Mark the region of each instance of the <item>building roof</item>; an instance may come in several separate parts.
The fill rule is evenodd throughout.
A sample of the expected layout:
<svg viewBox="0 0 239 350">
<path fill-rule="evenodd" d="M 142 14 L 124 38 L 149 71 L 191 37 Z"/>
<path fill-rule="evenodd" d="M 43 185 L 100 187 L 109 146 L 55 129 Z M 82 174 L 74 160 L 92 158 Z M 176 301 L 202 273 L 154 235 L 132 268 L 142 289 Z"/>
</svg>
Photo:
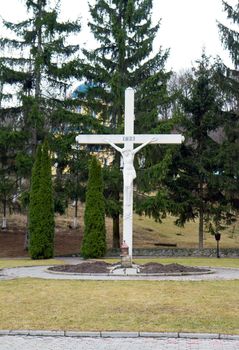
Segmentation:
<svg viewBox="0 0 239 350">
<path fill-rule="evenodd" d="M 83 94 L 87 93 L 89 89 L 95 86 L 93 83 L 82 83 L 84 84 L 80 84 L 73 89 L 71 93 L 71 97 L 73 98 L 77 98 L 79 94 Z"/>
</svg>

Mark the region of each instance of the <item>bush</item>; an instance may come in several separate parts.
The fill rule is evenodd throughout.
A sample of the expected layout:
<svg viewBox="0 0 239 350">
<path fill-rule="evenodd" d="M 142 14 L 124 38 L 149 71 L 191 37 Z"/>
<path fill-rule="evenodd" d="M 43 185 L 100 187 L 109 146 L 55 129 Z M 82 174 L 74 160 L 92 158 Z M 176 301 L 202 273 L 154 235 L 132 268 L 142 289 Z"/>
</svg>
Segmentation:
<svg viewBox="0 0 239 350">
<path fill-rule="evenodd" d="M 101 170 L 101 165 L 94 156 L 90 164 L 88 185 L 87 183 L 86 201 L 84 217 L 84 235 L 81 250 L 81 255 L 85 258 L 96 258 L 104 256 L 106 249 L 106 239 L 105 216 L 105 209 L 103 191 L 103 186 Z"/>
<path fill-rule="evenodd" d="M 51 175 L 51 166 L 48 147 L 48 143 L 45 141 L 42 147 L 40 145 L 37 150 L 36 159 L 33 167 L 31 181 L 29 213 L 29 224 L 30 242 L 29 251 L 32 259 L 45 259 L 52 258 L 54 254 L 54 216 L 53 195 Z"/>
</svg>

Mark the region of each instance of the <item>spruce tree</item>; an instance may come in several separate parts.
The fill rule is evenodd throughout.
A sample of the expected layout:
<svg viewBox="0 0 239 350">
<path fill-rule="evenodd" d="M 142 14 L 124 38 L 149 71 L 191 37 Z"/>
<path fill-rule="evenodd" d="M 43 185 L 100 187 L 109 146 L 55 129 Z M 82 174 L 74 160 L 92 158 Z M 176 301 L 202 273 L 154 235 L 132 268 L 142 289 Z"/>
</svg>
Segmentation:
<svg viewBox="0 0 239 350">
<path fill-rule="evenodd" d="M 53 194 L 51 176 L 51 164 L 49 154 L 48 143 L 45 141 L 42 147 L 39 146 L 32 174 L 32 182 L 30 196 L 30 223 L 29 227 L 30 235 L 30 254 L 33 259 L 43 259 L 52 258 L 54 254 L 54 217 Z"/>
<path fill-rule="evenodd" d="M 224 47 L 228 50 L 235 69 L 238 69 L 239 61 L 238 50 L 239 52 L 239 33 L 237 25 L 239 24 L 239 5 L 238 3 L 233 6 L 228 3 L 227 1 L 222 1 L 223 7 L 227 15 L 227 19 L 229 19 L 230 20 L 232 25 L 229 27 L 221 23 L 218 23 L 219 32 L 220 34 L 221 40 L 224 45 Z"/>
<path fill-rule="evenodd" d="M 233 66 L 233 68 L 226 67 L 225 64 L 222 70 L 221 81 L 221 87 L 226 97 L 225 101 L 224 110 L 223 121 L 224 141 L 221 146 L 220 156 L 221 174 L 223 176 L 224 190 L 230 203 L 231 211 L 232 215 L 239 210 L 239 156 L 239 145 L 238 141 L 239 137 L 239 33 L 238 29 L 239 19 L 239 5 L 238 3 L 233 6 L 226 1 L 222 1 L 223 7 L 230 24 L 229 26 L 221 23 L 218 24 L 220 36 L 222 43 L 229 53 Z"/>
<path fill-rule="evenodd" d="M 19 122 L 21 117 L 19 108 L 11 103 L 13 96 L 13 90 L 11 90 L 9 86 L 19 84 L 23 78 L 23 74 L 18 72 L 15 75 L 11 67 L 6 67 L 4 63 L 4 59 L 0 57 L 0 155 L 0 200 L 2 204 L 3 214 L 2 228 L 6 228 L 7 224 L 7 216 L 6 218 L 7 209 L 11 204 L 13 196 L 19 195 L 22 174 L 29 174 L 29 167 L 24 173 L 22 168 L 24 167 L 25 169 L 29 166 L 29 162 L 23 162 L 23 159 L 28 160 L 28 156 L 25 151 L 24 146 L 27 141 L 27 134 L 19 126 Z M 1 48 L 2 39 L 0 39 L 0 46 Z"/>
<path fill-rule="evenodd" d="M 25 138 L 21 144 L 20 149 L 16 149 L 15 155 L 21 153 L 21 166 L 27 170 L 20 177 L 25 177 L 25 181 L 19 181 L 19 183 L 29 184 L 29 179 L 37 145 L 42 142 L 47 135 L 53 151 L 57 168 L 57 184 L 61 183 L 60 177 L 67 166 L 67 159 L 69 159 L 69 149 L 80 125 L 86 124 L 86 119 L 81 118 L 74 110 L 76 102 L 66 98 L 66 92 L 72 81 L 78 76 L 79 55 L 79 46 L 70 43 L 71 36 L 79 33 L 81 28 L 79 20 L 73 21 L 59 21 L 60 7 L 60 1 L 42 0 L 23 0 L 27 13 L 26 19 L 18 23 L 2 20 L 8 34 L 4 37 L 0 37 L 1 56 L 0 61 L 0 100 L 1 104 L 0 117 L 4 124 L 10 124 L 13 129 L 23 133 Z M 18 191 L 28 190 L 29 186 L 23 189 L 22 184 Z"/>
<path fill-rule="evenodd" d="M 70 79 L 76 75 L 77 67 L 77 53 L 79 49 L 79 45 L 72 45 L 67 42 L 67 36 L 80 32 L 80 26 L 79 21 L 71 22 L 70 21 L 62 22 L 58 22 L 60 3 L 52 9 L 51 7 L 52 1 L 48 0 L 25 0 L 25 4 L 28 14 L 28 18 L 20 23 L 12 23 L 7 21 L 3 21 L 6 28 L 13 33 L 15 37 L 0 38 L 0 45 L 3 50 L 3 56 L 1 57 L 2 79 L 5 84 L 15 87 L 17 95 L 17 104 L 11 108 L 11 115 L 18 119 L 18 125 L 28 132 L 28 152 L 34 156 L 36 148 L 38 142 L 42 140 L 44 136 L 62 123 L 62 109 L 67 111 L 66 101 L 64 101 L 66 96 L 66 90 L 70 83 Z M 56 120 L 56 110 L 60 112 Z M 5 114 L 9 113 L 9 108 L 5 110 Z M 15 55 L 8 55 L 11 50 Z M 54 113 L 54 123 L 52 121 Z"/>
<path fill-rule="evenodd" d="M 66 128 L 72 123 L 77 124 L 78 114 L 70 112 L 69 105 L 75 104 L 66 97 L 66 91 L 77 74 L 79 46 L 70 44 L 67 37 L 80 32 L 80 21 L 71 21 L 59 22 L 60 2 L 56 3 L 50 0 L 25 0 L 24 4 L 27 10 L 28 16 L 24 21 L 17 23 L 2 21 L 5 27 L 11 35 L 0 38 L 0 45 L 2 52 L 0 63 L 1 68 L 0 81 L 2 101 L 1 119 L 10 120 L 12 125 L 25 132 L 26 136 L 24 153 L 34 158 L 37 145 L 48 134 L 58 134 L 58 140 L 64 138 Z M 3 102 L 8 98 L 8 104 Z"/>
<path fill-rule="evenodd" d="M 7 208 L 11 205 L 13 198 L 18 192 L 19 185 L 22 171 L 22 167 L 21 162 L 22 157 L 21 153 L 22 145 L 25 141 L 25 137 L 21 131 L 15 130 L 9 126 L 5 125 L 0 121 L 0 202 L 2 205 L 3 211 L 3 215 L 2 228 L 5 229 L 7 225 Z M 18 156 L 15 152 L 19 152 Z"/>
<path fill-rule="evenodd" d="M 211 233 L 215 233 L 220 229 L 225 218 L 230 216 L 230 207 L 223 188 L 223 175 L 219 158 L 221 146 L 217 139 L 222 131 L 222 127 L 223 114 L 222 110 L 224 101 L 223 96 L 218 80 L 218 63 L 211 64 L 210 59 L 203 53 L 202 57 L 197 63 L 197 67 L 194 68 L 191 85 L 188 86 L 187 95 L 182 96 L 180 101 L 182 109 L 179 128 L 181 128 L 186 139 L 178 151 L 174 153 L 172 162 L 169 168 L 168 175 L 165 179 L 168 196 L 168 211 L 177 216 L 176 224 L 181 225 L 188 221 L 198 219 L 199 223 L 198 229 L 199 235 L 199 249 L 203 249 L 204 229 L 207 224 Z"/>
<path fill-rule="evenodd" d="M 223 6 L 228 18 L 230 21 L 230 27 L 228 27 L 224 24 L 218 23 L 219 32 L 222 43 L 225 49 L 229 51 L 229 54 L 234 68 L 230 68 L 225 66 L 223 71 L 224 75 L 222 82 L 223 91 L 227 93 L 227 103 L 224 108 L 228 111 L 232 111 L 238 115 L 239 107 L 239 33 L 238 29 L 239 19 L 239 4 L 235 4 L 234 8 L 225 1 L 222 1 Z M 227 124 L 231 124 L 230 120 Z M 235 126 L 233 124 L 233 129 Z"/>
<path fill-rule="evenodd" d="M 79 212 L 78 207 L 81 202 L 85 202 L 85 197 L 86 187 L 88 176 L 89 156 L 88 152 L 83 153 L 83 150 L 79 150 L 79 147 L 72 151 L 71 157 L 68 163 L 68 173 L 66 177 L 65 184 L 65 194 L 69 199 L 73 201 L 74 205 L 74 215 L 71 226 L 73 228 L 77 228 L 79 225 L 79 218 L 78 220 Z"/>
<path fill-rule="evenodd" d="M 87 187 L 85 208 L 84 219 L 84 235 L 81 250 L 81 255 L 85 258 L 98 258 L 104 256 L 106 249 L 106 239 L 105 216 L 105 208 L 103 192 L 103 187 L 101 171 L 101 165 L 94 156 L 90 164 L 89 173 L 89 177 Z"/>
<path fill-rule="evenodd" d="M 90 8 L 92 19 L 89 25 L 92 32 L 98 43 L 98 47 L 92 51 L 83 50 L 87 62 L 82 64 L 82 75 L 91 86 L 86 97 L 82 102 L 88 110 L 94 112 L 104 127 L 104 133 L 122 133 L 124 126 L 124 93 L 126 88 L 130 86 L 136 90 L 135 116 L 136 115 L 135 125 L 136 133 L 157 132 L 159 115 L 163 106 L 167 105 L 169 101 L 167 93 L 167 84 L 170 74 L 165 72 L 164 66 L 169 51 L 163 52 L 159 45 L 156 55 L 152 54 L 154 40 L 159 28 L 159 23 L 153 26 L 151 21 L 152 7 L 152 0 L 98 0 Z M 106 185 L 107 202 L 106 211 L 113 217 L 113 247 L 119 247 L 119 216 L 121 212 L 120 195 L 122 188 L 122 178 L 119 170 L 120 166 L 120 155 L 108 148 L 108 152 L 114 157 L 112 163 L 113 167 L 105 177 L 109 180 Z"/>
</svg>

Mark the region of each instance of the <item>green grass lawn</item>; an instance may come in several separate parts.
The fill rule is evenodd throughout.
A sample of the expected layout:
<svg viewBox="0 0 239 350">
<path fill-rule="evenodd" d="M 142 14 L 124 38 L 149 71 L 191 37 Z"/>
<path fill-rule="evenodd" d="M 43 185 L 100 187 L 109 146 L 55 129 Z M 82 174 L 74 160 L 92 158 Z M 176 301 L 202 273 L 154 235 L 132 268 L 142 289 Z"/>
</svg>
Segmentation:
<svg viewBox="0 0 239 350">
<path fill-rule="evenodd" d="M 46 280 L 26 278 L 22 279 L 0 281 L 0 329 L 36 329 L 59 330 L 76 330 L 141 331 L 162 332 L 166 331 L 179 332 L 199 332 L 239 334 L 239 281 L 133 281 L 100 281 Z M 167 218 L 163 224 L 159 224 L 148 218 L 134 217 L 134 247 L 153 247 L 156 242 L 177 243 L 177 247 L 197 247 L 197 223 L 190 223 L 183 229 L 178 228 L 172 224 L 172 218 Z M 145 263 L 151 261 L 167 264 L 176 262 L 182 265 L 239 268 L 239 259 L 221 258 L 172 258 L 133 259 L 137 263 Z M 0 259 L 0 268 L 28 266 L 63 264 L 63 260 Z M 221 247 L 239 247 L 238 224 L 235 233 L 229 230 L 222 235 Z M 208 234 L 204 242 L 206 247 L 215 247 L 215 239 Z M 120 260 L 119 259 L 107 259 L 108 262 Z"/>
<path fill-rule="evenodd" d="M 64 264 L 64 261 L 60 260 L 54 259 L 31 260 L 30 258 L 27 258 L 23 259 L 0 259 L 0 269 L 5 268 L 9 268 L 25 266 L 38 266 L 55 265 Z"/>
<path fill-rule="evenodd" d="M 202 281 L 198 282 L 154 281 L 82 281 L 44 280 L 27 278 L 0 282 L 0 308 L 1 312 L 0 329 L 38 329 L 61 330 L 86 330 L 97 331 L 101 330 L 116 331 L 152 331 L 156 332 L 173 331 L 221 333 L 239 334 L 239 281 Z"/>
<path fill-rule="evenodd" d="M 78 281 L 46 280 L 25 278 L 21 279 L 0 282 L 0 308 L 1 312 L 0 329 L 38 329 L 61 330 L 90 330 L 95 331 L 104 330 L 113 331 L 143 331 L 162 332 L 166 331 L 183 332 L 199 332 L 239 334 L 239 281 L 199 281 L 195 282 L 155 281 Z M 239 259 L 179 258 L 155 258 L 151 259 L 133 259 L 138 263 L 153 261 L 163 263 L 170 263 L 175 262 L 185 265 L 202 266 L 239 267 Z M 65 262 L 56 259 L 44 260 L 16 259 L 12 260 L 2 259 L 0 263 L 0 268 L 9 267 L 61 264 Z M 113 262 L 118 259 L 107 259 L 108 262 Z"/>
</svg>

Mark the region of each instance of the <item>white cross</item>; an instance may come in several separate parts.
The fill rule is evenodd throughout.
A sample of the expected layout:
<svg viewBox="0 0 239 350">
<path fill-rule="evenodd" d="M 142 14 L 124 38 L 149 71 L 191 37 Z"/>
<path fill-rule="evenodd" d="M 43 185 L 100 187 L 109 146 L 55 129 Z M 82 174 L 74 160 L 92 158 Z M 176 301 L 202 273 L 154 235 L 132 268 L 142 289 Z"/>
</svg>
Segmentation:
<svg viewBox="0 0 239 350">
<path fill-rule="evenodd" d="M 122 135 L 118 134 L 110 135 L 95 134 L 91 135 L 85 135 L 81 134 L 76 137 L 76 141 L 81 144 L 109 144 L 122 154 L 123 162 L 123 181 L 124 185 L 123 196 L 123 240 L 128 245 L 130 258 L 132 259 L 132 240 L 133 210 L 133 181 L 136 175 L 133 163 L 135 154 L 143 147 L 150 143 L 157 144 L 179 144 L 184 141 L 184 137 L 180 134 L 134 134 L 134 90 L 131 88 L 127 88 L 125 92 L 125 133 Z M 118 147 L 116 144 L 124 144 L 123 148 Z M 141 144 L 141 145 L 134 149 L 134 144 Z"/>
</svg>

